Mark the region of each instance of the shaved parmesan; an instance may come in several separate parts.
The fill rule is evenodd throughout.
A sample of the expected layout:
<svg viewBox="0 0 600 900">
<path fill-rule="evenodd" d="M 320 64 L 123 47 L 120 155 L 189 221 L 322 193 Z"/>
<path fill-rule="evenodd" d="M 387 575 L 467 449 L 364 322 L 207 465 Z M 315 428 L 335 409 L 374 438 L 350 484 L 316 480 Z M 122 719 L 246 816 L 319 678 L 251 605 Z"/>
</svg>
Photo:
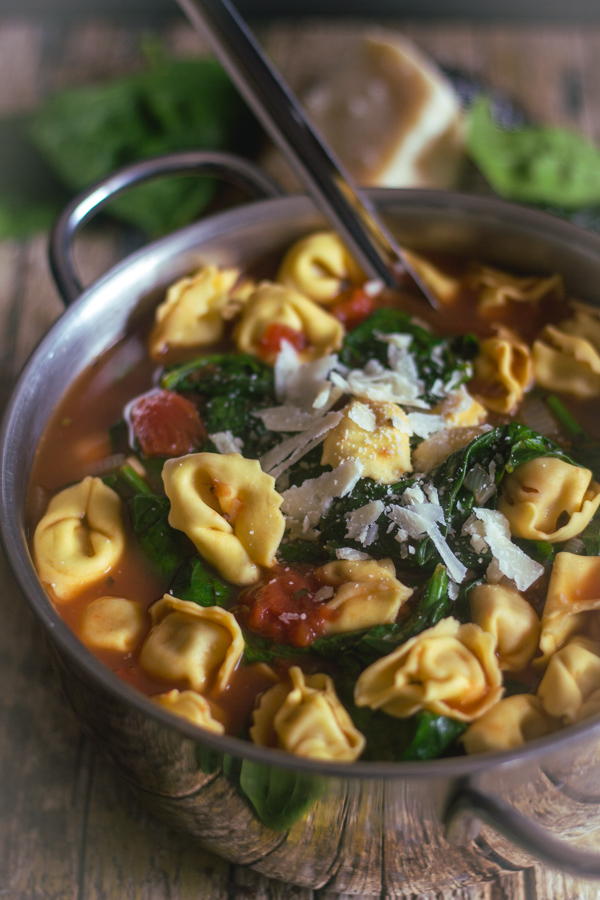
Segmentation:
<svg viewBox="0 0 600 900">
<path fill-rule="evenodd" d="M 413 433 L 419 437 L 424 438 L 428 438 L 433 434 L 443 430 L 447 427 L 443 416 L 424 413 L 413 412 L 408 414 L 408 421 Z"/>
<path fill-rule="evenodd" d="M 347 413 L 348 417 L 358 425 L 359 427 L 368 432 L 374 432 L 376 425 L 376 417 L 374 412 L 366 405 L 362 403 L 354 403 L 349 409 Z"/>
<path fill-rule="evenodd" d="M 266 428 L 271 431 L 296 432 L 304 431 L 311 427 L 315 422 L 315 418 L 311 413 L 292 405 L 282 405 L 253 412 L 253 415 L 261 419 Z"/>
<path fill-rule="evenodd" d="M 474 508 L 472 514 L 463 526 L 463 534 L 471 536 L 471 542 L 477 552 L 481 552 L 482 540 L 495 558 L 502 574 L 512 579 L 519 590 L 524 590 L 531 586 L 544 572 L 544 567 L 529 557 L 516 545 L 511 540 L 509 522 L 501 512 L 484 508 Z"/>
<path fill-rule="evenodd" d="M 367 560 L 371 558 L 369 554 L 350 548 L 340 548 L 336 550 L 336 557 L 337 559 L 354 561 Z"/>
<path fill-rule="evenodd" d="M 222 432 L 218 432 L 208 436 L 215 446 L 220 454 L 241 453 L 243 448 L 243 439 L 234 436 L 230 430 Z"/>
<path fill-rule="evenodd" d="M 276 478 L 287 468 L 320 443 L 327 432 L 341 422 L 342 412 L 332 412 L 316 420 L 312 426 L 296 436 L 290 437 L 274 447 L 260 458 L 261 469 Z"/>
<path fill-rule="evenodd" d="M 283 500 L 281 507 L 282 512 L 293 519 L 303 522 L 303 527 L 305 531 L 310 527 L 317 525 L 321 517 L 326 514 L 334 498 L 346 496 L 354 488 L 362 473 L 362 465 L 356 461 L 350 459 L 343 462 L 333 470 L 313 479 L 307 479 L 299 486 L 292 486 L 282 494 Z"/>
<path fill-rule="evenodd" d="M 329 374 L 338 363 L 338 357 L 333 353 L 310 362 L 302 362 L 297 352 L 289 343 L 284 341 L 275 363 L 274 369 L 276 397 L 282 403 L 299 407 L 304 410 L 323 409 L 332 405 L 339 399 L 340 393 L 328 379 Z"/>
<path fill-rule="evenodd" d="M 347 524 L 346 537 L 352 539 L 356 540 L 366 547 L 373 543 L 377 539 L 379 529 L 376 521 L 383 515 L 385 508 L 383 501 L 379 500 L 374 500 L 363 506 L 346 514 L 345 518 Z"/>
</svg>

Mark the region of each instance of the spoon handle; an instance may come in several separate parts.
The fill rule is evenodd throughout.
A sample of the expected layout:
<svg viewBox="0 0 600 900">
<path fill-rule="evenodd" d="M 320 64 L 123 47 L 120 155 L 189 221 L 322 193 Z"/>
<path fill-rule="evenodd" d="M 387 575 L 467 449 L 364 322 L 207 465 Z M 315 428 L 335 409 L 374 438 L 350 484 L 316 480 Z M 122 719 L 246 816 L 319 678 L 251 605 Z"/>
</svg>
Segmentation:
<svg viewBox="0 0 600 900">
<path fill-rule="evenodd" d="M 229 0 L 177 0 L 193 25 L 205 38 L 240 92 L 292 166 L 314 202 L 340 235 L 367 277 L 382 280 L 388 287 L 396 287 L 401 270 L 411 270 L 395 240 L 367 199 L 361 196 L 350 178 L 307 120 L 296 98 L 266 57 L 261 48 Z"/>
</svg>

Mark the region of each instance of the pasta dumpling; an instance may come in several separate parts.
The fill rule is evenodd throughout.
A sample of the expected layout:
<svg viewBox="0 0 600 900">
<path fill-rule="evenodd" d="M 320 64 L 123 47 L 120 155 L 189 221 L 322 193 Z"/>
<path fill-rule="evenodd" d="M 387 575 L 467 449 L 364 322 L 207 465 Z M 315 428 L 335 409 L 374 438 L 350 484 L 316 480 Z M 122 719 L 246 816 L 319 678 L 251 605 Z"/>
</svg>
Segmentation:
<svg viewBox="0 0 600 900">
<path fill-rule="evenodd" d="M 462 385 L 458 388 L 450 392 L 446 398 L 432 409 L 432 414 L 443 416 L 446 428 L 452 429 L 479 425 L 483 423 L 487 417 L 487 413 L 485 407 L 469 393 L 466 386 Z"/>
<path fill-rule="evenodd" d="M 327 305 L 335 301 L 347 282 L 357 282 L 363 279 L 362 273 L 356 264 L 338 235 L 330 230 L 311 234 L 293 244 L 285 255 L 277 276 L 277 281 L 318 303 Z"/>
<path fill-rule="evenodd" d="M 413 593 L 413 589 L 405 586 L 395 576 L 395 567 L 391 559 L 377 560 L 339 560 L 316 569 L 315 575 L 322 584 L 336 588 L 333 598 L 326 603 L 326 608 L 337 612 L 336 618 L 325 621 L 324 634 L 344 633 L 369 628 L 379 624 L 388 624 L 394 622 L 402 605 Z"/>
<path fill-rule="evenodd" d="M 468 754 L 516 749 L 531 740 L 545 736 L 555 731 L 558 727 L 558 723 L 553 717 L 546 713 L 539 698 L 530 694 L 518 694 L 503 699 L 470 725 L 460 740 Z"/>
<path fill-rule="evenodd" d="M 562 279 L 558 274 L 547 277 L 527 276 L 523 277 L 514 275 L 485 264 L 475 263 L 471 267 L 468 279 L 470 286 L 478 290 L 478 303 L 479 309 L 493 313 L 509 301 L 518 302 L 536 302 L 552 293 L 563 297 L 564 291 Z"/>
<path fill-rule="evenodd" d="M 162 475 L 166 493 L 171 502 L 169 524 L 186 533 L 193 542 L 201 556 L 214 566 L 227 580 L 238 585 L 254 584 L 260 577 L 260 566 L 271 568 L 275 563 L 275 554 L 284 532 L 285 520 L 279 508 L 284 499 L 275 490 L 273 477 L 263 472 L 258 461 L 244 458 L 238 453 L 224 454 L 200 453 L 167 460 L 163 466 Z"/>
<path fill-rule="evenodd" d="M 595 397 L 600 395 L 600 354 L 594 345 L 583 335 L 578 335 L 564 331 L 564 322 L 561 329 L 549 324 L 545 327 L 539 339 L 534 342 L 532 349 L 535 379 L 537 384 L 549 390 L 568 393 L 581 398 Z"/>
<path fill-rule="evenodd" d="M 517 592 L 500 584 L 479 584 L 472 588 L 468 593 L 472 621 L 496 638 L 496 650 L 502 670 L 517 671 L 525 668 L 537 651 L 540 632 L 540 622 L 537 614 L 529 602 Z"/>
<path fill-rule="evenodd" d="M 479 348 L 479 354 L 474 361 L 474 374 L 478 387 L 476 393 L 479 400 L 489 409 L 501 414 L 509 414 L 515 411 L 524 394 L 533 385 L 533 364 L 530 351 L 527 345 L 519 341 L 497 337 L 481 340 Z"/>
<path fill-rule="evenodd" d="M 539 645 L 543 655 L 539 662 L 544 665 L 556 651 L 575 633 L 585 631 L 589 633 L 593 620 L 595 625 L 600 626 L 600 556 L 587 557 L 561 551 L 555 556 L 542 615 L 540 641 Z"/>
<path fill-rule="evenodd" d="M 325 760 L 354 761 L 361 755 L 365 745 L 365 738 L 355 727 L 349 715 L 338 699 L 332 679 L 324 674 L 305 675 L 299 667 L 294 666 L 289 669 L 289 682 L 282 682 L 267 690 L 260 698 L 258 708 L 254 711 L 250 737 L 257 745 L 277 747 L 302 757 Z"/>
<path fill-rule="evenodd" d="M 571 640 L 551 657 L 548 666 L 540 683 L 537 694 L 546 712 L 567 724 L 584 718 L 584 709 L 588 715 L 600 710 L 600 644 L 578 636 Z M 589 702 L 593 696 L 599 706 L 592 708 Z"/>
<path fill-rule="evenodd" d="M 442 304 L 449 304 L 456 300 L 460 291 L 460 280 L 443 271 L 429 260 L 414 252 L 404 248 L 403 253 L 411 267 L 422 282 Z"/>
<path fill-rule="evenodd" d="M 213 687 L 219 693 L 225 690 L 244 651 L 245 643 L 240 627 L 232 614 L 221 607 L 206 607 L 165 594 L 163 598 L 154 603 L 150 609 L 153 626 L 142 647 L 140 654 L 140 664 L 147 673 L 161 680 L 183 682 L 197 692 Z"/>
<path fill-rule="evenodd" d="M 53 497 L 45 514 L 36 527 L 33 540 L 34 560 L 40 580 L 58 603 L 68 602 L 89 586 L 107 576 L 120 559 L 125 549 L 125 535 L 121 513 L 121 502 L 117 494 L 99 478 L 88 476 L 79 483 L 63 490 Z"/>
<path fill-rule="evenodd" d="M 362 477 L 368 477 L 379 483 L 389 484 L 398 481 L 402 474 L 411 471 L 410 450 L 410 430 L 406 413 L 395 403 L 353 399 L 343 412 L 343 417 L 336 427 L 330 430 L 324 439 L 321 465 L 330 465 L 334 468 L 349 458 L 359 460 L 363 466 Z"/>
<path fill-rule="evenodd" d="M 588 469 L 574 465 L 555 457 L 539 457 L 518 466 L 503 480 L 498 507 L 510 524 L 511 534 L 515 537 L 553 542 L 566 541 L 582 532 L 600 506 L 600 485 L 592 480 L 592 472 Z"/>
<path fill-rule="evenodd" d="M 94 600 L 86 607 L 81 616 L 79 634 L 83 642 L 88 646 L 100 649 L 124 652 L 131 652 L 142 638 L 145 628 L 145 612 L 137 601 L 120 597 L 106 596 Z"/>
<path fill-rule="evenodd" d="M 444 460 L 451 453 L 465 446 L 486 431 L 490 430 L 491 426 L 483 425 L 482 426 L 460 427 L 454 427 L 438 431 L 422 441 L 414 450 L 412 454 L 412 464 L 416 472 L 428 472 Z"/>
<path fill-rule="evenodd" d="M 155 323 L 149 339 L 149 349 L 151 357 L 156 360 L 161 360 L 169 350 L 176 349 L 202 347 L 221 340 L 224 332 L 223 310 L 230 300 L 232 291 L 240 275 L 239 269 L 220 269 L 212 265 L 203 268 L 193 276 L 180 279 L 169 288 L 164 302 L 156 308 Z"/>
<path fill-rule="evenodd" d="M 391 653 L 378 660 L 361 673 L 356 683 L 354 699 L 357 705 L 382 710 L 390 715 L 402 718 L 408 717 L 422 709 L 466 722 L 471 721 L 489 710 L 502 696 L 502 675 L 495 652 L 495 638 L 473 623 L 461 624 L 454 618 L 448 617 L 403 644 Z"/>
<path fill-rule="evenodd" d="M 215 734 L 225 734 L 224 725 L 213 717 L 211 707 L 207 699 L 194 691 L 188 690 L 180 691 L 175 688 L 165 693 L 152 696 L 153 701 L 175 714 Z"/>
<path fill-rule="evenodd" d="M 340 322 L 316 303 L 299 293 L 285 286 L 264 281 L 260 283 L 247 301 L 234 331 L 234 337 L 238 350 L 257 356 L 268 328 L 273 325 L 282 325 L 303 336 L 306 341 L 306 347 L 298 349 L 298 355 L 303 362 L 319 358 L 340 348 L 344 333 L 344 328 Z"/>
</svg>

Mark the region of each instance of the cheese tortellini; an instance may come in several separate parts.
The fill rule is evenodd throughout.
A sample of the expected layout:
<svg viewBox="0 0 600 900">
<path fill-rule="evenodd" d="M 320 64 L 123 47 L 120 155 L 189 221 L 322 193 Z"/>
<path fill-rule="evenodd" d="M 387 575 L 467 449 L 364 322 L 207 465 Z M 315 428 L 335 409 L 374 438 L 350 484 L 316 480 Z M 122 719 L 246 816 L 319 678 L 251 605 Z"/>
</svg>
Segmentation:
<svg viewBox="0 0 600 900">
<path fill-rule="evenodd" d="M 530 351 L 527 345 L 519 341 L 506 338 L 496 337 L 480 341 L 479 354 L 474 363 L 474 374 L 478 384 L 478 397 L 487 408 L 501 414 L 512 414 L 522 399 L 524 394 L 533 385 L 533 365 Z"/>
<path fill-rule="evenodd" d="M 452 617 L 448 617 L 403 644 L 391 653 L 378 660 L 361 673 L 355 685 L 355 704 L 381 710 L 402 719 L 424 710 L 466 722 L 476 719 L 492 707 L 502 696 L 502 675 L 495 652 L 496 644 L 494 636 L 472 623 L 462 624 Z"/>
<path fill-rule="evenodd" d="M 516 748 L 531 740 L 545 736 L 555 731 L 559 723 L 545 711 L 539 698 L 530 694 L 517 694 L 501 700 L 468 727 L 461 740 L 465 749 L 468 754 L 484 752 L 508 750 Z"/>
<path fill-rule="evenodd" d="M 348 282 L 357 282 L 362 280 L 362 273 L 336 232 L 326 231 L 314 233 L 293 244 L 284 257 L 277 276 L 278 282 L 321 304 L 328 305 L 336 299 Z"/>
<path fill-rule="evenodd" d="M 255 583 L 260 577 L 260 566 L 271 568 L 275 563 L 275 554 L 284 532 L 285 520 L 279 508 L 284 499 L 275 490 L 273 477 L 263 472 L 258 461 L 244 458 L 238 453 L 222 454 L 200 453 L 167 460 L 164 465 L 162 475 L 166 493 L 172 503 L 168 521 L 173 527 L 185 532 L 195 545 L 199 553 L 233 584 L 246 585 Z"/>
<path fill-rule="evenodd" d="M 552 294 L 562 297 L 564 293 L 563 283 L 560 275 L 554 275 L 547 277 L 527 276 L 523 277 L 514 275 L 485 264 L 475 263 L 471 267 L 468 279 L 470 286 L 478 290 L 478 305 L 480 309 L 491 313 L 496 312 L 499 307 L 505 306 L 508 301 L 534 303 Z"/>
<path fill-rule="evenodd" d="M 302 361 L 308 361 L 322 357 L 340 348 L 344 333 L 343 325 L 320 306 L 308 298 L 287 287 L 266 281 L 260 283 L 253 292 L 245 305 L 234 331 L 234 337 L 238 350 L 254 355 L 260 355 L 261 342 L 270 325 L 281 325 L 301 334 L 306 339 L 307 345 L 304 349 L 299 349 L 298 354 Z"/>
<path fill-rule="evenodd" d="M 121 502 L 117 494 L 97 477 L 88 476 L 79 483 L 63 490 L 53 497 L 45 514 L 36 527 L 33 540 L 34 562 L 41 581 L 57 603 L 68 602 L 90 586 L 109 576 L 110 571 L 120 560 L 125 548 L 125 535 L 121 512 Z"/>
<path fill-rule="evenodd" d="M 549 390 L 568 393 L 580 398 L 600 397 L 600 354 L 595 346 L 583 335 L 574 334 L 564 330 L 565 322 L 561 328 L 551 325 L 545 327 L 539 339 L 534 342 L 532 351 L 533 357 L 535 380 L 538 385 Z"/>
<path fill-rule="evenodd" d="M 215 734 L 225 734 L 225 726 L 213 717 L 211 706 L 203 696 L 192 690 L 179 691 L 175 688 L 165 693 L 153 696 L 152 699 L 158 704 L 173 713 Z"/>
<path fill-rule="evenodd" d="M 87 646 L 99 649 L 123 652 L 131 652 L 140 641 L 145 630 L 145 612 L 137 601 L 121 597 L 105 596 L 92 601 L 82 613 L 79 633 L 82 640 Z"/>
<path fill-rule="evenodd" d="M 220 693 L 226 689 L 244 651 L 245 643 L 240 627 L 232 613 L 220 607 L 206 607 L 165 594 L 163 598 L 152 605 L 150 609 L 153 626 L 144 643 L 140 655 L 140 664 L 147 673 L 161 680 L 182 682 L 198 692 L 211 688 Z"/>
<path fill-rule="evenodd" d="M 363 466 L 362 476 L 371 478 L 378 483 L 390 484 L 398 481 L 402 474 L 411 471 L 410 450 L 410 430 L 406 413 L 397 404 L 354 399 L 346 408 L 342 420 L 325 436 L 321 461 L 322 465 L 330 465 L 334 468 L 349 458 L 359 460 Z"/>
<path fill-rule="evenodd" d="M 509 521 L 511 534 L 515 537 L 553 542 L 565 541 L 581 533 L 597 510 L 600 504 L 600 485 L 592 480 L 591 470 L 573 465 L 556 457 L 539 457 L 520 465 L 503 480 L 498 508 Z"/>
<path fill-rule="evenodd" d="M 537 695 L 540 699 L 546 712 L 566 724 L 578 721 L 600 710 L 600 643 L 587 640 L 579 636 L 574 638 L 552 656 L 538 689 Z"/>
<path fill-rule="evenodd" d="M 165 301 L 156 309 L 154 326 L 149 339 L 149 350 L 152 358 L 159 361 L 171 350 L 187 349 L 206 346 L 221 340 L 224 333 L 224 309 L 231 300 L 231 294 L 240 274 L 238 269 L 220 269 L 212 264 L 203 268 L 192 277 L 182 278 L 169 288 Z"/>
<path fill-rule="evenodd" d="M 542 616 L 541 625 L 540 649 L 543 655 L 539 663 L 545 664 L 558 649 L 563 646 L 569 637 L 578 632 L 589 633 L 592 625 L 600 638 L 600 556 L 587 557 L 561 551 L 555 557 Z"/>
<path fill-rule="evenodd" d="M 525 668 L 537 651 L 540 632 L 540 622 L 537 614 L 529 602 L 517 592 L 499 584 L 478 584 L 468 592 L 472 621 L 496 638 L 496 650 L 502 670 L 517 671 Z"/>
<path fill-rule="evenodd" d="M 325 760 L 354 761 L 359 757 L 365 746 L 365 738 L 356 728 L 346 710 L 337 697 L 333 682 L 329 676 L 322 674 L 305 675 L 299 667 L 294 666 L 289 669 L 289 681 L 282 682 L 267 690 L 261 697 L 258 706 L 253 715 L 253 725 L 250 729 L 250 736 L 253 742 L 262 746 L 278 747 L 301 757 Z"/>
<path fill-rule="evenodd" d="M 333 598 L 327 602 L 326 609 L 337 611 L 337 617 L 325 622 L 325 634 L 343 633 L 369 628 L 379 624 L 388 624 L 394 622 L 402 605 L 413 593 L 413 589 L 407 587 L 395 577 L 395 568 L 391 559 L 377 560 L 339 560 L 320 567 L 315 573 L 320 583 L 336 589 Z"/>
</svg>

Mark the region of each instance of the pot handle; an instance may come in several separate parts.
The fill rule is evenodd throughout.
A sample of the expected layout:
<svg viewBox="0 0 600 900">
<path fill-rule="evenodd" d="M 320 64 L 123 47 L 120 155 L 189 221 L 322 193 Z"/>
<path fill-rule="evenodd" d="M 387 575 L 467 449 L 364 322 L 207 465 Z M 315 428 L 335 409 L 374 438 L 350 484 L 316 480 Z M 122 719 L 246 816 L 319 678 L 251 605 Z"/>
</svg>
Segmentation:
<svg viewBox="0 0 600 900">
<path fill-rule="evenodd" d="M 600 879 L 600 854 L 579 849 L 555 837 L 500 798 L 478 789 L 467 783 L 462 783 L 451 798 L 444 817 L 446 836 L 449 842 L 462 845 L 476 838 L 483 823 L 490 826 L 527 853 L 547 866 L 581 878 Z"/>
<path fill-rule="evenodd" d="M 51 233 L 49 245 L 49 258 L 52 274 L 65 305 L 71 305 L 84 290 L 76 273 L 73 255 L 73 239 L 80 228 L 110 201 L 122 194 L 135 185 L 164 176 L 195 174 L 219 178 L 247 192 L 256 199 L 270 198 L 282 196 L 284 192 L 274 180 L 257 166 L 242 158 L 229 153 L 206 151 L 185 151 L 150 158 L 123 167 L 77 195 L 66 207 L 59 217 Z"/>
</svg>

